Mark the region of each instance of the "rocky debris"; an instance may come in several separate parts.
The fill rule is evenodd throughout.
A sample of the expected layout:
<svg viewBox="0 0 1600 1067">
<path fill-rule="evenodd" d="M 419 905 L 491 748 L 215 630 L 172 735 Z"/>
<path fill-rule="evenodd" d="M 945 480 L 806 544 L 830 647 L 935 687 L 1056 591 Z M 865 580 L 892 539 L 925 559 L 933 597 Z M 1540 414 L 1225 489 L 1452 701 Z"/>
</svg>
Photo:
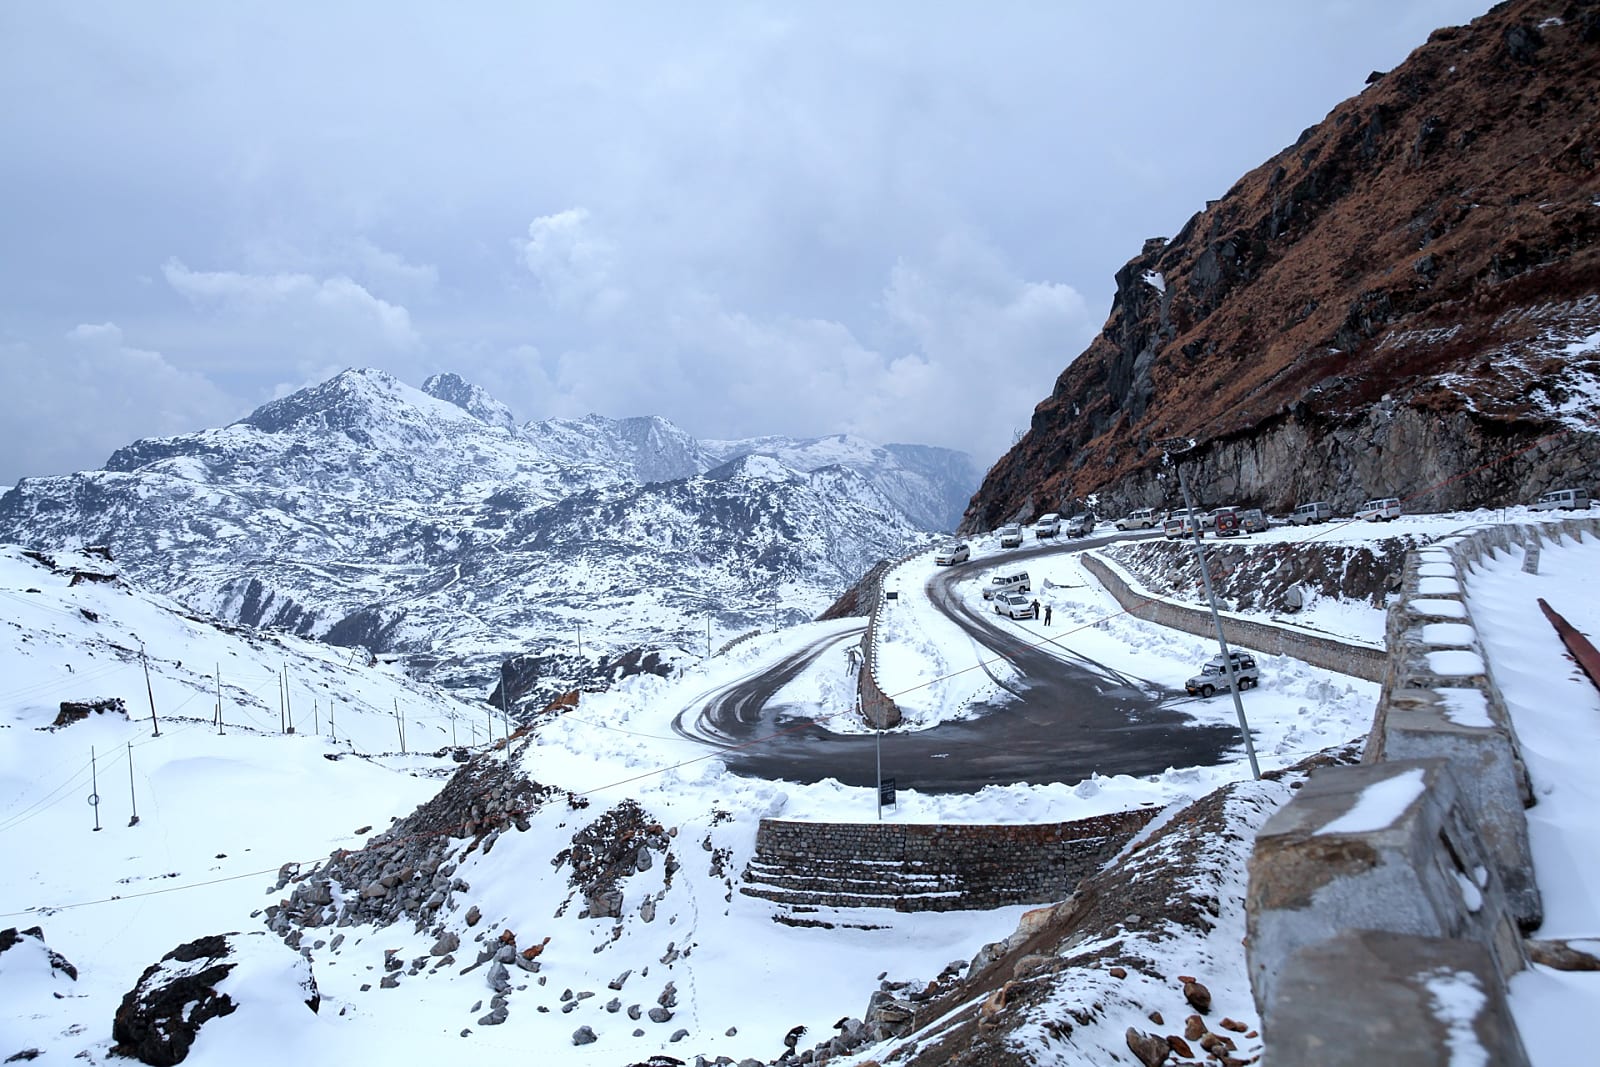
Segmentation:
<svg viewBox="0 0 1600 1067">
<path fill-rule="evenodd" d="M 75 982 L 78 977 L 78 970 L 64 956 L 49 947 L 45 942 L 42 927 L 35 926 L 21 931 L 14 927 L 0 930 L 0 956 L 15 948 L 20 952 L 25 951 L 26 939 L 31 939 L 37 942 L 37 951 L 44 953 L 53 979 L 58 973 Z"/>
<path fill-rule="evenodd" d="M 571 1040 L 573 1045 L 584 1045 L 591 1044 L 597 1041 L 597 1036 L 593 1030 L 587 1026 L 582 1026 L 573 1033 Z"/>
<path fill-rule="evenodd" d="M 310 1011 L 317 1012 L 321 1000 L 308 962 L 297 955 L 284 954 L 282 948 L 264 949 L 264 933 L 210 935 L 179 946 L 147 968 L 121 1002 L 112 1023 L 113 1053 L 159 1067 L 169 1067 L 184 1060 L 201 1028 L 210 1020 L 232 1014 L 242 1006 L 224 989 L 231 974 L 241 966 L 251 971 L 275 971 L 279 981 L 292 982 Z"/>
<path fill-rule="evenodd" d="M 575 834 L 570 848 L 562 850 L 552 861 L 553 866 L 570 865 L 569 884 L 580 892 L 585 903 L 579 918 L 621 918 L 625 900 L 619 883 L 634 873 L 649 870 L 653 863 L 651 852 L 661 852 L 667 856 L 666 875 L 668 887 L 676 864 L 670 854 L 670 833 L 635 801 L 629 798 L 617 805 Z"/>
<path fill-rule="evenodd" d="M 280 874 L 278 890 L 295 881 L 291 895 L 266 909 L 268 926 L 287 940 L 300 929 L 331 925 L 388 924 L 408 918 L 424 929 L 471 887 L 455 876 L 455 852 L 460 838 L 471 838 L 466 851 L 478 846 L 491 847 L 493 837 L 508 827 L 526 830 L 528 816 L 560 791 L 508 772 L 504 759 L 486 754 L 461 765 L 437 795 L 354 851 L 335 851 L 325 863 L 306 873 L 289 864 Z M 455 936 L 437 926 L 436 956 L 456 950 L 448 939 Z M 475 925 L 480 913 L 474 904 L 466 917 L 468 927 Z"/>
<path fill-rule="evenodd" d="M 1242 540 L 1207 543 L 1206 554 L 1213 587 L 1219 599 L 1237 610 L 1298 611 L 1308 596 L 1360 601 L 1381 609 L 1398 586 L 1406 555 L 1417 546 L 1411 537 L 1396 537 L 1361 545 L 1308 542 L 1255 545 Z M 1128 570 L 1148 589 L 1199 603 L 1203 602 L 1202 581 L 1192 545 L 1164 540 L 1114 545 L 1103 552 Z"/>
<path fill-rule="evenodd" d="M 1559 970 L 1570 971 L 1600 971 L 1600 958 L 1587 951 L 1578 948 L 1562 940 L 1550 940 L 1528 939 L 1525 944 L 1529 959 L 1533 962 Z M 0 943 L 3 943 L 4 934 L 0 932 Z"/>
<path fill-rule="evenodd" d="M 127 709 L 124 699 L 120 697 L 104 697 L 79 701 L 69 700 L 60 702 L 58 715 L 51 725 L 57 727 L 67 726 L 85 719 L 92 713 L 97 714 L 112 713 L 127 718 Z"/>
<path fill-rule="evenodd" d="M 1030 430 L 990 471 L 961 524 L 965 531 L 992 529 L 1097 494 L 1104 513 L 1178 502 L 1153 442 L 1173 436 L 1200 439 L 1187 471 L 1200 497 L 1283 511 L 1299 500 L 1327 499 L 1347 508 L 1368 497 L 1430 489 L 1428 510 L 1521 502 L 1600 462 L 1600 436 L 1585 428 L 1522 451 L 1551 432 L 1582 425 L 1562 412 L 1592 388 L 1600 358 L 1592 345 L 1568 347 L 1600 326 L 1600 225 L 1593 206 L 1597 156 L 1592 107 L 1600 78 L 1594 54 L 1592 13 L 1542 0 L 1509 0 L 1463 27 L 1439 29 L 1407 58 L 1206 205 L 1171 239 L 1154 239 L 1119 270 L 1106 328 L 1068 364 L 1032 415 Z"/>
<path fill-rule="evenodd" d="M 1126 1032 L 1126 1042 L 1129 1049 L 1146 1067 L 1159 1067 L 1167 1058 L 1172 1051 L 1172 1047 L 1166 1039 L 1155 1035 L 1145 1033 L 1133 1027 L 1129 1027 Z"/>
<path fill-rule="evenodd" d="M 1192 977 L 1181 976 L 1182 990 L 1185 999 L 1201 1016 L 1210 1012 L 1212 1000 L 1211 993 L 1207 987 Z"/>
</svg>

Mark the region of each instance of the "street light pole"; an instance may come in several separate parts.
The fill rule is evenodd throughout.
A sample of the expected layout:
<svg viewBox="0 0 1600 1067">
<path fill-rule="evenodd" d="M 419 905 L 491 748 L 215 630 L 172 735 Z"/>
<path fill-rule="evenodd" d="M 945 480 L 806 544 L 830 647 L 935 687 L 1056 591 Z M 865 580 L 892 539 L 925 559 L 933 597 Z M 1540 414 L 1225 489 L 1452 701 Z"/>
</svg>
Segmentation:
<svg viewBox="0 0 1600 1067">
<path fill-rule="evenodd" d="M 1157 443 L 1164 453 L 1164 460 L 1176 469 L 1187 515 L 1193 527 L 1193 544 L 1231 693 L 1253 777 L 1259 781 L 1260 772 L 1239 689 L 1238 679 L 1224 631 L 1205 557 L 1201 530 L 1183 471 L 1177 457 L 1193 449 L 1195 442 L 1191 439 L 1167 439 Z"/>
</svg>

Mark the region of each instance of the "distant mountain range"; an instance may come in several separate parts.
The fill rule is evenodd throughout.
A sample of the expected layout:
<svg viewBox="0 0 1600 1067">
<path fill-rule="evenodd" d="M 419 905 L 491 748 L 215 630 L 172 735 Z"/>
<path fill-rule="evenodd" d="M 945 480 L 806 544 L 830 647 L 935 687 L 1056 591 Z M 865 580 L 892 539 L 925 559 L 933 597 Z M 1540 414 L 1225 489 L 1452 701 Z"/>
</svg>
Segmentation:
<svg viewBox="0 0 1600 1067">
<path fill-rule="evenodd" d="M 454 374 L 435 375 L 419 391 L 377 370 L 348 370 L 325 382 L 272 402 L 232 426 L 179 436 L 141 440 L 115 452 L 101 470 L 23 481 L 0 498 L 0 540 L 43 550 L 107 544 L 130 579 L 227 620 L 407 656 L 418 671 L 446 685 L 492 688 L 501 660 L 520 655 L 538 680 L 516 690 L 531 701 L 604 672 L 606 658 L 640 647 L 698 654 L 747 629 L 812 618 L 876 561 L 952 528 L 981 476 L 965 454 L 925 446 L 872 444 L 850 436 L 700 442 L 662 418 L 551 420 L 519 426 L 505 405 Z"/>
</svg>

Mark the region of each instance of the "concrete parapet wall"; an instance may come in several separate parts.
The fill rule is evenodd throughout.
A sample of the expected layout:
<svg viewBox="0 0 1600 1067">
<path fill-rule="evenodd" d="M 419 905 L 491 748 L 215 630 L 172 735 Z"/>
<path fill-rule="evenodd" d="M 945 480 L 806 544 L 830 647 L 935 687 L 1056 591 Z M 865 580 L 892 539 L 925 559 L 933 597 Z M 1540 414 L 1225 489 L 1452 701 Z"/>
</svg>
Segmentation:
<svg viewBox="0 0 1600 1067">
<path fill-rule="evenodd" d="M 1504 978 L 1525 966 L 1521 938 L 1494 865 L 1480 843 L 1472 812 L 1447 761 L 1434 759 L 1331 768 L 1315 773 L 1292 802 L 1277 812 L 1259 832 L 1252 857 L 1247 898 L 1248 956 L 1253 992 L 1264 1019 L 1271 1013 L 1286 962 L 1298 950 L 1358 929 L 1467 940 L 1482 946 Z"/>
<path fill-rule="evenodd" d="M 1489 954 L 1474 942 L 1354 929 L 1297 951 L 1284 965 L 1273 1010 L 1262 1022 L 1270 1041 L 1273 1067 L 1368 1067 L 1379 1062 L 1419 1067 L 1453 1067 L 1471 1059 L 1461 1048 L 1466 1034 L 1487 1055 L 1477 1062 L 1504 1067 L 1524 1067 L 1529 1061 L 1505 998 L 1503 982 Z"/>
<path fill-rule="evenodd" d="M 1489 1063 L 1527 1062 L 1505 1000 L 1505 979 L 1525 961 L 1519 933 L 1536 927 L 1543 917 L 1523 812 L 1534 797 L 1510 716 L 1472 618 L 1468 597 L 1471 573 L 1499 552 L 1600 535 L 1600 518 L 1583 517 L 1549 522 L 1483 526 L 1456 533 L 1408 556 L 1399 593 L 1389 610 L 1383 687 L 1361 767 L 1321 771 L 1257 836 L 1247 903 L 1252 988 L 1262 1015 L 1267 1057 L 1275 1063 L 1451 1062 L 1449 1044 L 1440 1039 L 1437 998 L 1428 982 L 1467 982 L 1480 997 L 1471 1028 Z M 1337 826 L 1338 814 L 1420 767 L 1425 791 L 1380 827 Z"/>
<path fill-rule="evenodd" d="M 758 830 L 755 854 L 745 871 L 740 892 L 801 907 L 881 907 L 904 911 L 988 909 L 1016 904 L 1053 902 L 1069 896 L 1080 880 L 1112 858 L 1157 812 L 1150 808 L 1063 823 L 1002 825 L 975 824 L 821 823 L 763 819 Z"/>
<path fill-rule="evenodd" d="M 1224 633 L 1230 645 L 1268 654 L 1285 655 L 1321 667 L 1372 681 L 1382 681 L 1387 668 L 1387 658 L 1383 650 L 1310 633 L 1292 628 L 1246 619 L 1223 612 Z M 1090 550 L 1079 556 L 1087 570 L 1100 582 L 1124 610 L 1138 618 L 1204 637 L 1215 637 L 1215 627 L 1209 611 L 1178 604 L 1143 589 L 1119 567 Z"/>
</svg>

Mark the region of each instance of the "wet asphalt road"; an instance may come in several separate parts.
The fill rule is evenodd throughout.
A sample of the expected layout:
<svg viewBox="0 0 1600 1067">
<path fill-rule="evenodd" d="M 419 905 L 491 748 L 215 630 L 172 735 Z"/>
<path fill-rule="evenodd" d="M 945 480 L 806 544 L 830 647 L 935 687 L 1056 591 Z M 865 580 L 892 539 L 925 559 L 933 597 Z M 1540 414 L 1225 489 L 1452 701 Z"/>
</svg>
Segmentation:
<svg viewBox="0 0 1600 1067">
<path fill-rule="evenodd" d="M 1095 773 L 1142 776 L 1177 767 L 1214 764 L 1243 744 L 1237 727 L 1199 724 L 1180 709 L 1190 698 L 1153 681 L 1129 677 L 1080 656 L 1065 660 L 1028 643 L 1050 633 L 1036 622 L 1021 629 L 991 625 L 987 601 L 966 602 L 952 588 L 967 572 L 951 567 L 932 576 L 927 589 L 934 604 L 991 654 L 1009 660 L 1019 674 L 999 700 L 978 706 L 979 717 L 915 732 L 886 731 L 882 736 L 882 776 L 896 778 L 896 787 L 930 793 L 967 793 L 998 784 L 1077 782 Z M 851 786 L 872 786 L 876 779 L 877 737 L 834 733 L 809 710 L 772 703 L 773 696 L 817 657 L 858 639 L 858 631 L 816 642 L 763 674 L 722 691 L 700 708 L 681 712 L 674 726 L 683 735 L 725 747 L 721 758 L 730 770 L 748 776 L 808 783 L 833 778 Z M 1024 548 L 1001 557 L 1007 565 L 1049 554 L 1079 551 L 1082 544 Z M 694 714 L 693 728 L 683 719 Z"/>
</svg>

